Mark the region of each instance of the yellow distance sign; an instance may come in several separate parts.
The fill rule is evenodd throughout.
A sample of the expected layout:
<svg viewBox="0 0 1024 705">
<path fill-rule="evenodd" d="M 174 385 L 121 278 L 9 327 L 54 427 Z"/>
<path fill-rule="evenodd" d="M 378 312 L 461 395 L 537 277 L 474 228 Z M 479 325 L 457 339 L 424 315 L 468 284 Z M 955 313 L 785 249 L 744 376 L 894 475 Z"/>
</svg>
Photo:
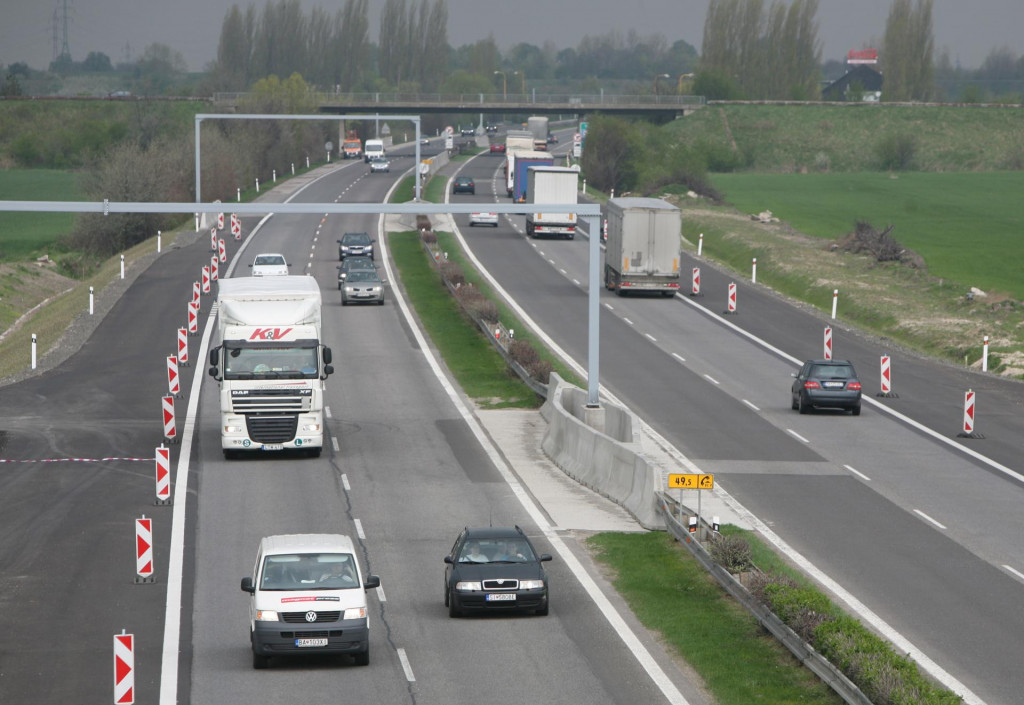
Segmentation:
<svg viewBox="0 0 1024 705">
<path fill-rule="evenodd" d="M 709 490 L 714 488 L 714 474 L 669 474 L 668 479 L 668 485 L 669 489 L 684 489 Z"/>
</svg>

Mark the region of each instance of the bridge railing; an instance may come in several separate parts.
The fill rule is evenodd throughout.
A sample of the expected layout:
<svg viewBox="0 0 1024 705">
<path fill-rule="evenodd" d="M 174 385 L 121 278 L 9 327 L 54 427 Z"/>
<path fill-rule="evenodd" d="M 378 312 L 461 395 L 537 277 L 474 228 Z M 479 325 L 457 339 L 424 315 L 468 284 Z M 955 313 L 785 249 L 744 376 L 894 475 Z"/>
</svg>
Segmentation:
<svg viewBox="0 0 1024 705">
<path fill-rule="evenodd" d="M 369 104 L 392 105 L 426 105 L 449 106 L 498 105 L 520 106 L 525 105 L 577 105 L 589 107 L 604 105 L 611 107 L 634 106 L 695 107 L 705 105 L 705 96 L 685 95 L 643 95 L 543 93 L 533 92 L 528 93 L 488 94 L 482 93 L 460 94 L 382 92 L 372 93 L 348 93 L 316 92 L 311 95 L 317 103 L 331 105 L 365 105 Z M 245 100 L 249 93 L 222 93 L 214 93 L 214 102 L 234 103 Z"/>
</svg>

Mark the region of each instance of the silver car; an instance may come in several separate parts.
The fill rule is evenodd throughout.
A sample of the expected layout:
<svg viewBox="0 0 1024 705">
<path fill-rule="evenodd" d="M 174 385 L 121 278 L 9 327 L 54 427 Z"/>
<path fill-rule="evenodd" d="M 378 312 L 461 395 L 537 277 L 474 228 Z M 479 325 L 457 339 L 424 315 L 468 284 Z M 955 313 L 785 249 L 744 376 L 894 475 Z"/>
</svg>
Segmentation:
<svg viewBox="0 0 1024 705">
<path fill-rule="evenodd" d="M 343 306 L 352 303 L 376 303 L 380 305 L 384 305 L 384 283 L 375 270 L 355 270 L 349 272 L 344 282 L 341 286 L 341 302 Z"/>
<path fill-rule="evenodd" d="M 390 173 L 390 162 L 385 156 L 376 156 L 369 160 L 370 174 L 379 172 Z"/>
<path fill-rule="evenodd" d="M 376 271 L 376 264 L 371 258 L 363 256 L 346 257 L 338 267 L 338 289 L 341 289 L 347 277 L 349 272 L 357 270 L 372 271 Z"/>
</svg>

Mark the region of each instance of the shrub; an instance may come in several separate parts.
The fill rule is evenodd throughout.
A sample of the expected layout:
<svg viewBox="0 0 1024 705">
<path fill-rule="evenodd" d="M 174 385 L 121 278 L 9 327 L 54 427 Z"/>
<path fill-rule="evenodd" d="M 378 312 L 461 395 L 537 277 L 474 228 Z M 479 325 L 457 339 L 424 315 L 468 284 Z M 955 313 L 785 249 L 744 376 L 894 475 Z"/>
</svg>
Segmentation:
<svg viewBox="0 0 1024 705">
<path fill-rule="evenodd" d="M 800 587 L 777 583 L 764 586 L 763 593 L 769 608 L 806 642 L 812 642 L 815 629 L 823 623 L 832 619 L 835 609 L 827 597 L 810 588 Z"/>
<path fill-rule="evenodd" d="M 881 168 L 887 170 L 906 170 L 910 168 L 915 158 L 918 146 L 918 141 L 915 135 L 908 133 L 892 133 L 882 136 L 875 147 L 875 152 Z"/>
<path fill-rule="evenodd" d="M 712 559 L 730 573 L 737 573 L 751 570 L 753 567 L 750 544 L 741 535 L 717 535 L 709 542 L 708 549 Z"/>
<path fill-rule="evenodd" d="M 457 287 L 461 287 L 465 285 L 466 279 L 461 267 L 457 263 L 449 261 L 443 261 L 440 265 L 440 273 L 443 280 L 452 286 Z"/>
</svg>

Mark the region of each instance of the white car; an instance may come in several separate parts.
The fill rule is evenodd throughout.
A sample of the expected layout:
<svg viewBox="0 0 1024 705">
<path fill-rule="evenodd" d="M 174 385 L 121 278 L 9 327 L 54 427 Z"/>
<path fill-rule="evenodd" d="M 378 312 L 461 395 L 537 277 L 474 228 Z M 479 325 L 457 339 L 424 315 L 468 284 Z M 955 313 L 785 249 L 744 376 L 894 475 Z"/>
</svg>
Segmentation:
<svg viewBox="0 0 1024 705">
<path fill-rule="evenodd" d="M 262 539 L 251 575 L 241 578 L 241 590 L 249 594 L 249 627 L 254 669 L 267 668 L 270 657 L 315 653 L 352 655 L 357 666 L 369 665 L 369 624 L 366 591 L 380 586 L 380 578 L 374 575 L 362 576 L 354 544 L 348 536 L 332 534 L 271 535 Z"/>
<path fill-rule="evenodd" d="M 498 227 L 498 214 L 490 212 L 476 212 L 469 215 L 469 226 L 484 225 L 490 225 L 494 227 Z"/>
<path fill-rule="evenodd" d="M 288 275 L 290 266 L 282 254 L 272 253 L 261 253 L 256 256 L 253 263 L 248 266 L 252 269 L 251 275 L 255 277 Z"/>
</svg>

